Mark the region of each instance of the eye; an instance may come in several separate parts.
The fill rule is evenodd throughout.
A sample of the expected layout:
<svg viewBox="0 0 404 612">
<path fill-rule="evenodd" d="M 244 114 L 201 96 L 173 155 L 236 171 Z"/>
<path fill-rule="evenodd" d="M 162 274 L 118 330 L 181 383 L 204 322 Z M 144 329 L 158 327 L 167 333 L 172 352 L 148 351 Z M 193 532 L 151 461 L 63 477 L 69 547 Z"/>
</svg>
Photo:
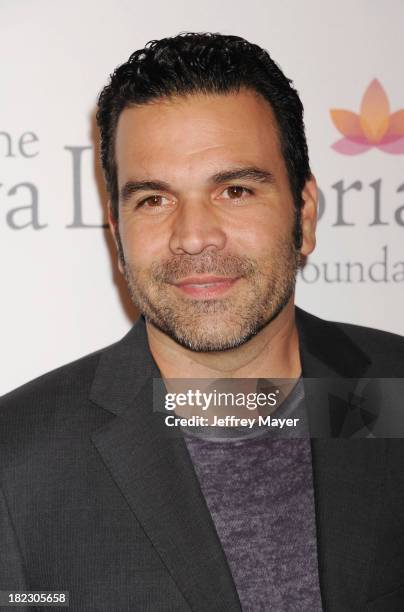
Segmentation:
<svg viewBox="0 0 404 612">
<path fill-rule="evenodd" d="M 166 206 L 169 201 L 169 199 L 163 196 L 157 195 L 153 195 L 146 198 L 145 198 L 138 203 L 136 207 L 137 208 L 143 207 L 144 208 L 158 208 L 162 206 Z"/>
<path fill-rule="evenodd" d="M 223 194 L 227 194 L 228 197 L 225 197 L 225 199 L 229 199 L 236 200 L 243 199 L 247 196 L 253 194 L 252 190 L 242 186 L 237 185 L 233 185 L 231 186 L 226 188 L 223 192 Z"/>
</svg>

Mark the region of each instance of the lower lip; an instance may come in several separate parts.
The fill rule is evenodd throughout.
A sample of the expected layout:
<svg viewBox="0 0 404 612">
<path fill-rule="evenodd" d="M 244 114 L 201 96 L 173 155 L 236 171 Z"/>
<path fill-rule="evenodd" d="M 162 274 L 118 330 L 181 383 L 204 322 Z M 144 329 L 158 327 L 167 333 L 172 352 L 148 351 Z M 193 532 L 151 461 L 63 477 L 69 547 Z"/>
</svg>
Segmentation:
<svg viewBox="0 0 404 612">
<path fill-rule="evenodd" d="M 227 292 L 240 278 L 230 279 L 225 281 L 213 283 L 199 284 L 193 284 L 175 285 L 175 287 L 191 297 L 203 299 L 215 298 Z"/>
</svg>

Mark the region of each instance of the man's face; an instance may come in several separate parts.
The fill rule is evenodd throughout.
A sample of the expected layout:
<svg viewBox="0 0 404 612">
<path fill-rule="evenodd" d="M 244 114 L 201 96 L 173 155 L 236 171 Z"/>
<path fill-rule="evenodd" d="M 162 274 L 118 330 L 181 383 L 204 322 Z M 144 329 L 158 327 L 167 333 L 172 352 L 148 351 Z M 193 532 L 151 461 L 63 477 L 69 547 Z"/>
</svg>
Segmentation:
<svg viewBox="0 0 404 612">
<path fill-rule="evenodd" d="M 237 94 L 221 95 L 196 95 L 167 99 L 124 110 L 119 118 L 115 143 L 119 193 L 119 224 L 112 226 L 116 239 L 122 243 L 123 259 L 119 264 L 126 277 L 133 301 L 149 322 L 180 344 L 194 351 L 218 351 L 237 347 L 250 339 L 271 321 L 293 297 L 294 283 L 300 255 L 295 248 L 293 239 L 294 205 L 272 110 L 264 99 L 248 90 Z M 313 223 L 304 221 L 302 255 L 314 249 L 314 212 L 308 212 L 308 218 L 313 217 Z"/>
</svg>

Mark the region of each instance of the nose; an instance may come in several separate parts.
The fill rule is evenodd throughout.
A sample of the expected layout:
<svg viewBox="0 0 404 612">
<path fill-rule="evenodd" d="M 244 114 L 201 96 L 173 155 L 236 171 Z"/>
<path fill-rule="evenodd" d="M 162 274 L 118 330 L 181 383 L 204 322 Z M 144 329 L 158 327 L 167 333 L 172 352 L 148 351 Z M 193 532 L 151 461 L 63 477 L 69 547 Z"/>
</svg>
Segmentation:
<svg viewBox="0 0 404 612">
<path fill-rule="evenodd" d="M 169 247 L 173 254 L 196 254 L 200 253 L 210 246 L 220 250 L 226 246 L 226 234 L 219 218 L 218 211 L 215 211 L 209 203 L 198 199 L 189 199 L 186 201 L 182 201 L 173 220 L 172 232 L 170 238 Z"/>
</svg>

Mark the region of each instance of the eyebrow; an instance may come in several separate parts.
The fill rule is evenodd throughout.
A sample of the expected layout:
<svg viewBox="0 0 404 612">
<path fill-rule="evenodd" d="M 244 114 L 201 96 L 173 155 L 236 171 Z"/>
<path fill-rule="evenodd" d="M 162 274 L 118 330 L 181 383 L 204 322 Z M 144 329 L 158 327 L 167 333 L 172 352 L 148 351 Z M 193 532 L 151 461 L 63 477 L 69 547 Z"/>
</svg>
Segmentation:
<svg viewBox="0 0 404 612">
<path fill-rule="evenodd" d="M 244 179 L 248 179 L 256 182 L 265 183 L 276 183 L 272 173 L 266 170 L 253 166 L 250 167 L 243 167 L 219 172 L 213 175 L 210 180 L 214 183 L 217 184 L 233 180 Z"/>
<path fill-rule="evenodd" d="M 162 181 L 152 180 L 147 180 L 143 181 L 127 181 L 120 191 L 120 197 L 123 202 L 129 200 L 132 195 L 137 192 L 150 190 L 151 191 L 170 191 L 170 187 L 168 183 Z"/>
<path fill-rule="evenodd" d="M 221 171 L 213 175 L 209 178 L 209 182 L 218 185 L 222 183 L 234 180 L 245 179 L 260 183 L 265 183 L 274 184 L 275 180 L 273 174 L 266 170 L 254 166 L 250 166 Z M 169 184 L 163 181 L 155 180 L 150 180 L 132 181 L 132 180 L 125 183 L 120 192 L 120 197 L 123 202 L 129 200 L 132 195 L 140 191 L 173 191 Z"/>
</svg>

